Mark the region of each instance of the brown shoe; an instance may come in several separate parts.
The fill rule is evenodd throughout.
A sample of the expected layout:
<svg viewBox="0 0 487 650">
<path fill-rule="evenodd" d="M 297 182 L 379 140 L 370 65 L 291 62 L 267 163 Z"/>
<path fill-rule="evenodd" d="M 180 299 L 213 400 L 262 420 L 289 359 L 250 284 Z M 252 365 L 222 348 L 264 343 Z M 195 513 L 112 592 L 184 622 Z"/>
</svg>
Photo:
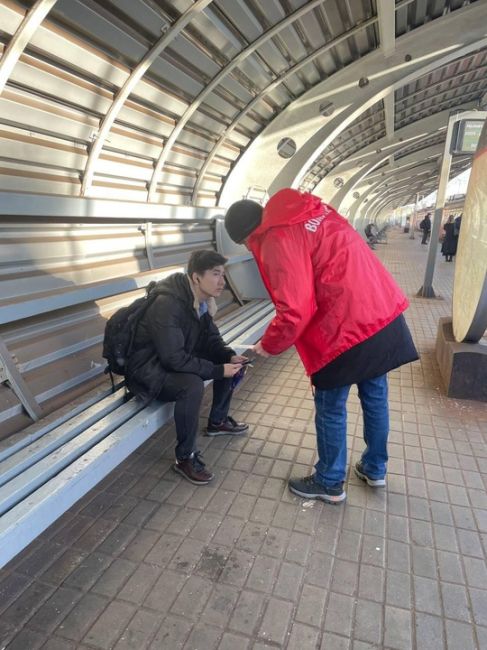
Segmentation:
<svg viewBox="0 0 487 650">
<path fill-rule="evenodd" d="M 219 423 L 213 423 L 209 420 L 205 435 L 211 437 L 223 435 L 244 435 L 249 429 L 249 425 L 243 422 L 238 422 L 229 415 L 225 420 Z"/>
<path fill-rule="evenodd" d="M 207 470 L 201 458 L 201 454 L 198 452 L 194 452 L 191 457 L 183 460 L 176 460 L 172 467 L 174 471 L 178 473 L 191 483 L 197 485 L 204 485 L 209 483 L 214 478 L 214 474 Z"/>
</svg>

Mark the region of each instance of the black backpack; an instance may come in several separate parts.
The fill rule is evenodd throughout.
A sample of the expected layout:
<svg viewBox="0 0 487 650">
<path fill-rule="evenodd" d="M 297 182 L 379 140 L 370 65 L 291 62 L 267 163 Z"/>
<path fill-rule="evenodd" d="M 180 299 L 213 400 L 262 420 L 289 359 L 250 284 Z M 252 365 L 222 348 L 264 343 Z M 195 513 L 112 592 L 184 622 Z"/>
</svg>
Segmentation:
<svg viewBox="0 0 487 650">
<path fill-rule="evenodd" d="M 157 282 L 152 281 L 146 288 L 146 295 L 133 301 L 130 305 L 119 309 L 106 321 L 103 343 L 103 351 L 102 356 L 108 361 L 104 372 L 110 374 L 113 391 L 115 387 L 113 374 L 125 376 L 127 362 L 131 353 L 138 323 L 157 295 L 153 290 Z"/>
</svg>

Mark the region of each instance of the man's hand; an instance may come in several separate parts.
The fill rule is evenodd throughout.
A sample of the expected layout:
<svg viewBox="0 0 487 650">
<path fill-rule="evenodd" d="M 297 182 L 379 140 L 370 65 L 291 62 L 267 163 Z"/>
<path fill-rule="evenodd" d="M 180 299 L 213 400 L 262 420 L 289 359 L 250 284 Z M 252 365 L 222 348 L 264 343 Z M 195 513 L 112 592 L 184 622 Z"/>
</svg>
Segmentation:
<svg viewBox="0 0 487 650">
<path fill-rule="evenodd" d="M 266 352 L 262 346 L 261 341 L 260 340 L 256 345 L 253 346 L 253 351 L 257 354 L 265 358 L 267 358 L 271 356 L 268 352 Z"/>
<path fill-rule="evenodd" d="M 230 363 L 235 364 L 241 364 L 249 360 L 248 359 L 246 356 L 240 355 L 233 355 L 230 360 Z"/>
<path fill-rule="evenodd" d="M 242 367 L 242 365 L 241 364 L 231 363 L 226 363 L 228 364 L 224 364 L 224 377 L 226 378 L 230 378 L 234 376 Z"/>
</svg>

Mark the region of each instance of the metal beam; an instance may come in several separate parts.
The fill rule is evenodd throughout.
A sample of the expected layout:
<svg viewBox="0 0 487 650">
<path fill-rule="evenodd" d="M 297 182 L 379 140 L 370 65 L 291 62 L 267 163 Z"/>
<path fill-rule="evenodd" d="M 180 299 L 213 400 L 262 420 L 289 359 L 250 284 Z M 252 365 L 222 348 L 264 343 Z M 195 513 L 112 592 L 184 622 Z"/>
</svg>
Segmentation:
<svg viewBox="0 0 487 650">
<path fill-rule="evenodd" d="M 483 26 L 487 13 L 485 4 L 474 3 L 444 16 L 404 35 L 396 41 L 396 50 L 388 66 L 384 68 L 384 57 L 380 51 L 375 51 L 341 71 L 339 80 L 327 79 L 318 84 L 284 109 L 252 143 L 236 165 L 224 185 L 220 199 L 223 205 L 230 202 L 259 176 L 259 184 L 268 186 L 271 193 L 284 186 L 298 186 L 309 167 L 330 142 L 371 106 L 382 99 L 391 91 L 459 58 L 483 47 L 487 42 Z M 287 162 L 276 155 L 277 144 L 284 135 L 296 139 L 298 146 L 296 153 Z M 325 124 L 321 126 L 317 118 L 319 106 L 325 99 L 335 104 L 335 113 L 324 120 Z M 362 75 L 366 75 L 369 83 L 357 84 Z M 256 160 L 266 163 L 255 165 Z"/>
<path fill-rule="evenodd" d="M 377 0 L 377 7 L 379 22 L 379 32 L 382 52 L 387 59 L 395 50 L 395 14 L 396 8 L 394 4 L 391 0 Z"/>
<path fill-rule="evenodd" d="M 181 117 L 171 134 L 165 143 L 157 162 L 150 182 L 148 198 L 148 202 L 155 202 L 157 195 L 157 187 L 158 181 L 171 150 L 184 127 L 206 98 L 221 82 L 226 77 L 241 63 L 265 43 L 291 24 L 317 7 L 322 4 L 322 0 L 312 0 L 286 17 L 264 33 L 244 49 L 223 68 L 219 72 L 195 99 Z"/>
<path fill-rule="evenodd" d="M 147 53 L 132 72 L 116 96 L 109 110 L 101 122 L 100 128 L 90 149 L 82 180 L 81 193 L 82 197 L 88 193 L 93 181 L 94 169 L 104 145 L 109 132 L 125 102 L 137 84 L 161 53 L 183 30 L 191 21 L 195 15 L 202 12 L 204 8 L 210 4 L 213 0 L 199 0 L 189 7 L 155 44 Z"/>
<path fill-rule="evenodd" d="M 19 27 L 8 44 L 0 61 L 0 96 L 4 88 L 12 71 L 32 36 L 44 19 L 57 0 L 37 0 L 27 13 Z"/>
<path fill-rule="evenodd" d="M 287 70 L 283 74 L 278 76 L 272 83 L 267 86 L 248 104 L 238 113 L 231 123 L 224 131 L 220 137 L 206 157 L 205 161 L 199 173 L 193 190 L 192 201 L 196 202 L 199 190 L 209 166 L 223 144 L 230 136 L 237 126 L 241 119 L 251 111 L 258 102 L 293 75 L 314 60 L 362 30 L 376 23 L 377 19 L 375 17 L 364 22 L 329 42 Z"/>
<path fill-rule="evenodd" d="M 327 190 L 331 189 L 330 177 L 324 177 L 315 190 L 318 195 L 322 196 L 338 210 L 351 192 L 356 189 L 365 178 L 373 178 L 375 168 L 390 157 L 399 153 L 416 141 L 429 138 L 437 132 L 439 127 L 447 123 L 450 111 L 442 111 L 406 125 L 394 133 L 396 142 L 391 144 L 386 136 L 368 145 L 343 161 L 333 169 L 333 176 L 339 176 L 345 179 L 345 183 L 338 191 L 334 190 L 333 196 L 326 196 Z M 395 170 L 400 170 L 410 158 L 408 154 L 405 159 L 395 161 L 395 165 L 385 169 L 386 174 L 390 174 Z M 472 102 L 460 105 L 461 110 L 473 109 L 475 105 Z M 366 164 L 358 164 L 366 161 Z"/>
</svg>

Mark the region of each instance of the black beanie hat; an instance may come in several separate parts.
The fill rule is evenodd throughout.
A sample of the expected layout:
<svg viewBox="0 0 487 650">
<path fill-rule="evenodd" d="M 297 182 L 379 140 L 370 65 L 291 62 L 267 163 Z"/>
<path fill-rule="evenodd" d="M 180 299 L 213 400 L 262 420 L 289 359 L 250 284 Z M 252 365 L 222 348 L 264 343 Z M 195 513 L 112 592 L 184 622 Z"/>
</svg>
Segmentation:
<svg viewBox="0 0 487 650">
<path fill-rule="evenodd" d="M 260 225 L 262 217 L 263 207 L 255 201 L 244 199 L 236 202 L 231 205 L 228 210 L 225 217 L 225 227 L 230 238 L 236 243 L 240 244 Z"/>
</svg>

